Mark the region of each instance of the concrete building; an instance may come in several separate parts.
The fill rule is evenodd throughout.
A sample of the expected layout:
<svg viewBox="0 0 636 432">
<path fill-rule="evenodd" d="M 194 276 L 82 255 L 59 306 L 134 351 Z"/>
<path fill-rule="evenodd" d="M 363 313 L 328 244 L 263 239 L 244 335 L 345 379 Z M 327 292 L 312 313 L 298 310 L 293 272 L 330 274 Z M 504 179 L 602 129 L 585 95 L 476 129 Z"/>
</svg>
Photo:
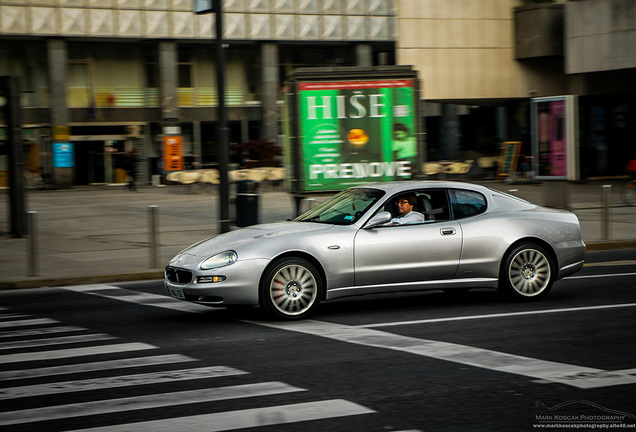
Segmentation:
<svg viewBox="0 0 636 432">
<path fill-rule="evenodd" d="M 544 139 L 541 129 L 550 104 L 558 105 L 560 96 L 572 95 L 575 103 L 568 114 L 572 116 L 572 143 L 573 171 L 569 179 L 623 174 L 626 161 L 636 156 L 636 3 L 630 0 L 523 1 L 519 0 L 398 0 L 397 59 L 398 64 L 410 64 L 420 71 L 422 98 L 426 103 L 428 159 L 455 159 L 470 156 L 470 150 L 486 151 L 494 141 L 522 141 L 522 152 L 531 159 L 538 174 L 545 168 L 547 178 L 553 170 L 559 176 L 556 167 L 545 159 L 561 143 L 555 138 Z M 551 126 L 559 130 L 559 118 Z"/>
<path fill-rule="evenodd" d="M 409 64 L 419 71 L 424 131 L 424 160 L 474 159 L 483 154 L 496 154 L 501 141 L 517 141 L 536 175 L 571 179 L 622 174 L 627 160 L 634 157 L 636 125 L 636 3 L 632 0 L 533 1 L 529 0 L 223 0 L 227 66 L 226 92 L 231 144 L 253 139 L 279 139 L 281 86 L 290 71 L 298 67 Z M 138 148 L 144 163 L 138 165 L 141 182 L 163 173 L 161 162 L 163 135 L 167 127 L 182 132 L 186 166 L 210 166 L 216 163 L 215 129 L 217 97 L 214 57 L 214 15 L 194 15 L 193 0 L 0 0 L 0 75 L 20 75 L 27 167 L 40 171 L 59 187 L 122 181 L 121 160 L 126 150 Z M 2 146 L 7 134 L 0 125 L 0 176 L 8 167 Z"/>
<path fill-rule="evenodd" d="M 161 172 L 162 137 L 167 127 L 183 135 L 183 150 L 187 166 L 208 166 L 216 162 L 215 130 L 217 99 L 213 45 L 215 37 L 214 14 L 194 15 L 194 0 L 0 0 L 0 75 L 21 75 L 24 134 L 28 168 L 40 171 L 58 187 L 122 181 L 121 160 L 128 149 L 137 148 L 144 163 L 138 165 L 140 181 L 147 181 Z M 314 66 L 367 66 L 394 62 L 395 14 L 394 0 L 224 0 L 224 39 L 226 43 L 226 92 L 231 144 L 253 139 L 278 140 L 281 83 L 292 68 Z M 2 157 L 0 171 L 7 171 L 6 157 Z"/>
</svg>

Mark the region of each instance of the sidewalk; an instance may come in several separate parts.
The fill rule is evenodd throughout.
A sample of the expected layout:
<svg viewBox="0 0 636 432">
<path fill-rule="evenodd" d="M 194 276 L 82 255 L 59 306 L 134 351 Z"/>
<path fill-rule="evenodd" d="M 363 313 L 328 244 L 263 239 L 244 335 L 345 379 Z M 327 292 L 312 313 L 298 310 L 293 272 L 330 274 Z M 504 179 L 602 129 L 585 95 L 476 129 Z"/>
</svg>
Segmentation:
<svg viewBox="0 0 636 432">
<path fill-rule="evenodd" d="M 5 204 L 0 209 L 0 289 L 160 279 L 164 276 L 162 269 L 172 256 L 191 244 L 220 232 L 218 194 L 216 189 L 185 186 L 141 187 L 138 192 L 131 192 L 122 186 L 90 186 L 64 190 L 30 190 L 26 197 L 27 211 L 36 211 L 39 258 L 37 276 L 29 276 L 29 238 L 14 238 L 10 236 L 9 201 L 8 190 L 0 191 L 5 198 Z M 580 219 L 584 238 L 589 250 L 616 248 L 636 248 L 636 207 L 625 207 L 620 201 L 619 192 L 621 183 L 605 181 L 571 185 L 571 209 Z M 295 207 L 293 197 L 281 188 L 265 186 L 261 192 L 260 203 L 260 223 L 266 223 L 279 221 L 294 217 Z M 503 191 L 517 190 L 515 195 L 540 205 L 545 201 L 546 184 L 509 184 L 490 182 L 479 182 Z M 601 206 L 602 184 L 613 184 L 610 241 L 602 241 Z M 152 268 L 149 228 L 149 206 L 158 206 L 160 255 L 158 268 Z M 234 218 L 234 204 L 230 203 L 231 218 Z M 235 196 L 233 187 L 230 196 Z"/>
</svg>

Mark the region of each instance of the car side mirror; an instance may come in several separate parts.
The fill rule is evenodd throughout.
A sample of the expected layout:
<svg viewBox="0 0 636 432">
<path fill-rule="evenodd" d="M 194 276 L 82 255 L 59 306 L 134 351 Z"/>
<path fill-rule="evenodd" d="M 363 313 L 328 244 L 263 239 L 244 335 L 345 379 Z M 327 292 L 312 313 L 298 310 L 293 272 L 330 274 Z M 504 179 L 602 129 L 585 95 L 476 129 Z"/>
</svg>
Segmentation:
<svg viewBox="0 0 636 432">
<path fill-rule="evenodd" d="M 367 229 L 374 228 L 386 224 L 392 220 L 392 215 L 389 211 L 384 211 L 377 214 L 371 218 L 364 228 Z"/>
</svg>

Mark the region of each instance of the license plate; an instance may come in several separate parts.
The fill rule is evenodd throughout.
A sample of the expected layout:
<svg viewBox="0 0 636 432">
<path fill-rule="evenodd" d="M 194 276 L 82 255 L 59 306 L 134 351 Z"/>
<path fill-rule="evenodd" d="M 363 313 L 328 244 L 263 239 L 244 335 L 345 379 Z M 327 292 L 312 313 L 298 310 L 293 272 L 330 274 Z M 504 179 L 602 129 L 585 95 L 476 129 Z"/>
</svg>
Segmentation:
<svg viewBox="0 0 636 432">
<path fill-rule="evenodd" d="M 176 298 L 181 299 L 185 299 L 185 296 L 183 290 L 179 289 L 172 289 L 172 288 L 168 291 L 170 291 L 170 295 Z"/>
</svg>

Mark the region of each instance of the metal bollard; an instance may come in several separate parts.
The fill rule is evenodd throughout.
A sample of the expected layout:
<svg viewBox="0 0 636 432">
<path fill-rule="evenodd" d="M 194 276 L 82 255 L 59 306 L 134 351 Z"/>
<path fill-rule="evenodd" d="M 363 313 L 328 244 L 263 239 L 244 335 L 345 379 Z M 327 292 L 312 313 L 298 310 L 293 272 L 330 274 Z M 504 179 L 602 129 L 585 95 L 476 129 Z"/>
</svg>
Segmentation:
<svg viewBox="0 0 636 432">
<path fill-rule="evenodd" d="M 39 253 L 38 242 L 37 219 L 38 211 L 29 211 L 27 212 L 29 240 L 29 262 L 27 276 L 32 277 L 39 276 Z"/>
<path fill-rule="evenodd" d="M 601 218 L 602 224 L 602 240 L 610 240 L 610 217 L 611 195 L 611 185 L 602 185 L 602 214 Z"/>
<path fill-rule="evenodd" d="M 155 205 L 148 206 L 149 212 L 149 242 L 151 247 L 150 254 L 150 268 L 159 268 L 159 229 L 158 212 L 159 206 Z"/>
<path fill-rule="evenodd" d="M 303 201 L 304 209 L 301 211 L 305 212 L 310 210 L 318 204 L 314 198 L 305 198 Z"/>
</svg>

